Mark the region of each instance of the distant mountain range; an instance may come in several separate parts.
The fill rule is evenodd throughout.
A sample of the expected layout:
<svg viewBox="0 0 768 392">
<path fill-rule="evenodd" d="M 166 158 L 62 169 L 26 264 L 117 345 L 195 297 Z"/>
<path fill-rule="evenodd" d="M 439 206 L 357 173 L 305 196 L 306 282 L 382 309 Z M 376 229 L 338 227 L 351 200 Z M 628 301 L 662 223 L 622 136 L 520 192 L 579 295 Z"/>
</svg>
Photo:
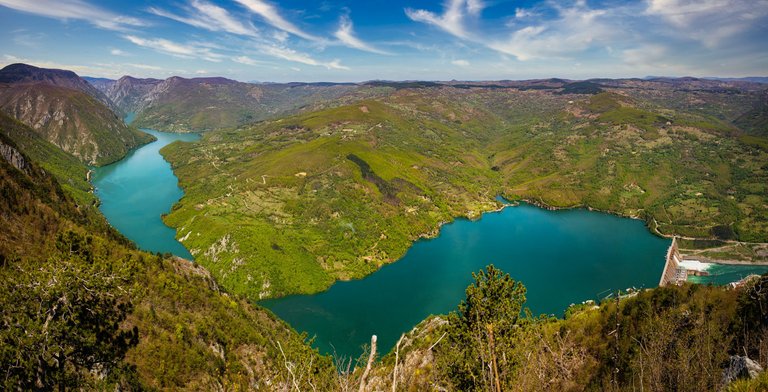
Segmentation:
<svg viewBox="0 0 768 392">
<path fill-rule="evenodd" d="M 221 128 L 233 127 L 297 111 L 305 106 L 336 99 L 355 90 L 358 86 L 354 84 L 315 83 L 256 84 L 240 82 L 220 77 L 196 78 L 188 79 L 175 76 L 164 80 L 154 79 L 142 79 L 125 76 L 115 81 L 94 80 L 95 86 L 115 103 L 120 110 L 137 114 L 133 123 L 139 127 L 151 128 L 165 131 L 186 132 L 198 132 Z"/>
<path fill-rule="evenodd" d="M 747 77 L 703 77 L 699 78 L 689 77 L 676 77 L 654 76 L 647 76 L 643 79 L 649 80 L 660 79 L 666 79 L 673 80 L 677 79 L 700 80 L 712 80 L 728 82 L 748 82 L 755 83 L 768 84 L 768 77 L 761 77 L 757 76 Z"/>
</svg>

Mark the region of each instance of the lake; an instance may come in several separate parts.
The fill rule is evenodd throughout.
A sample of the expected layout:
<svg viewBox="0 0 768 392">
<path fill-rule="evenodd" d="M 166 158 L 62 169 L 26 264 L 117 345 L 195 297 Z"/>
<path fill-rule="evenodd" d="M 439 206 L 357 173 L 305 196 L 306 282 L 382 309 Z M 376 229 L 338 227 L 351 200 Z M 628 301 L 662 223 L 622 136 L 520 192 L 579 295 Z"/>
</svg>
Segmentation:
<svg viewBox="0 0 768 392">
<path fill-rule="evenodd" d="M 417 241 L 402 259 L 361 280 L 335 283 L 328 291 L 314 295 L 300 295 L 259 302 L 296 329 L 316 337 L 315 346 L 323 353 L 357 357 L 363 344 L 369 343 L 372 334 L 377 334 L 380 352 L 386 352 L 393 347 L 402 332 L 406 332 L 431 314 L 445 314 L 455 309 L 464 296 L 464 290 L 472 281 L 471 274 L 492 263 L 527 286 L 527 305 L 534 314 L 553 314 L 560 317 L 570 304 L 592 299 L 597 300 L 618 289 L 656 287 L 665 262 L 666 251 L 672 241 L 652 235 L 640 221 L 582 209 L 549 211 L 525 203 L 497 212 L 484 214 L 478 222 L 460 219 L 443 227 L 438 238 Z"/>
<path fill-rule="evenodd" d="M 552 314 L 560 316 L 569 305 L 591 299 L 599 299 L 618 289 L 653 287 L 657 285 L 670 241 L 651 234 L 640 221 L 582 209 L 550 211 L 524 203 L 498 212 L 484 214 L 478 221 L 459 219 L 443 227 L 438 238 L 417 241 L 402 259 L 361 280 L 335 283 L 328 291 L 310 296 L 294 296 L 260 302 L 297 330 L 316 337 L 315 346 L 323 353 L 357 356 L 372 334 L 378 335 L 380 351 L 387 352 L 401 335 L 431 314 L 444 314 L 456 309 L 473 274 L 491 262 L 527 286 L 527 306 L 536 314 Z M 194 141 L 200 137 L 195 134 L 181 134 L 144 130 L 159 140 L 132 151 L 120 162 L 95 169 L 92 180 L 101 203 L 100 209 L 114 227 L 144 250 L 174 254 L 189 259 L 193 256 L 175 239 L 176 231 L 162 223 L 161 217 L 184 195 L 170 166 L 158 152 L 162 147 L 177 140 Z"/>
<path fill-rule="evenodd" d="M 178 185 L 178 180 L 171 169 L 170 164 L 163 159 L 159 152 L 162 147 L 175 141 L 194 141 L 200 139 L 198 134 L 185 134 L 169 133 L 143 129 L 142 131 L 154 135 L 158 140 L 132 151 L 123 159 L 115 163 L 94 169 L 91 182 L 100 201 L 99 208 L 113 227 L 135 243 L 140 249 L 153 252 L 170 253 L 191 260 L 192 256 L 186 248 L 175 239 L 176 231 L 163 223 L 161 216 L 169 212 L 171 208 L 183 195 L 183 191 Z M 126 122 L 133 118 L 129 115 Z"/>
</svg>

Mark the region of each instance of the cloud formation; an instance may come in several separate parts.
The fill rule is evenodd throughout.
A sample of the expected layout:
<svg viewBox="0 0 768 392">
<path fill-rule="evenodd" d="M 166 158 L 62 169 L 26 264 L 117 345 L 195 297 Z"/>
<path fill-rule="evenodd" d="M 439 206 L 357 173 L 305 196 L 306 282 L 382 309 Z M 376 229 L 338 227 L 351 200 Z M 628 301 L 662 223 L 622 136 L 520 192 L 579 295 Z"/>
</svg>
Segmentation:
<svg viewBox="0 0 768 392">
<path fill-rule="evenodd" d="M 457 37 L 465 39 L 471 39 L 471 34 L 465 29 L 464 22 L 467 13 L 477 16 L 483 5 L 478 1 L 466 0 L 449 0 L 445 7 L 444 12 L 440 15 L 430 11 L 418 9 L 417 10 L 406 8 L 405 13 L 411 20 L 428 24 L 435 26 Z"/>
<path fill-rule="evenodd" d="M 122 16 L 108 11 L 101 8 L 80 0 L 0 0 L 0 5 L 17 10 L 51 18 L 64 20 L 73 19 L 86 21 L 100 28 L 111 30 L 124 31 L 132 27 L 146 26 L 146 24 L 137 18 Z"/>
<path fill-rule="evenodd" d="M 246 36 L 257 37 L 259 34 L 258 30 L 251 24 L 242 22 L 237 20 L 225 9 L 213 4 L 200 0 L 191 0 L 190 7 L 186 8 L 188 16 L 181 16 L 156 7 L 150 7 L 149 11 L 154 14 L 196 27 L 212 31 L 221 31 Z"/>
<path fill-rule="evenodd" d="M 333 34 L 340 42 L 349 47 L 373 53 L 382 54 L 390 54 L 388 53 L 376 48 L 364 42 L 355 36 L 353 30 L 353 24 L 351 20 L 347 15 L 344 15 L 340 18 L 339 29 Z"/>
<path fill-rule="evenodd" d="M 304 31 L 283 17 L 275 6 L 264 1 L 260 0 L 234 0 L 255 14 L 259 15 L 267 23 L 276 28 L 307 40 L 320 42 L 322 39 Z"/>
<path fill-rule="evenodd" d="M 147 39 L 132 35 L 124 35 L 125 39 L 136 45 L 154 50 L 158 52 L 182 58 L 197 58 L 212 62 L 221 62 L 224 56 L 214 52 L 210 48 L 203 45 L 195 44 L 182 44 L 161 38 L 151 38 Z"/>
<path fill-rule="evenodd" d="M 275 46 L 265 46 L 261 48 L 264 53 L 277 58 L 309 65 L 318 66 L 322 66 L 329 69 L 348 70 L 351 68 L 341 65 L 340 60 L 336 59 L 328 62 L 319 61 L 304 53 L 298 52 L 290 48 Z"/>
<path fill-rule="evenodd" d="M 757 23 L 761 23 L 765 26 L 764 18 L 768 15 L 768 0 L 648 0 L 646 14 L 660 17 L 674 27 L 676 33 L 684 35 L 701 42 L 708 47 L 712 48 L 731 37 L 749 30 Z"/>
</svg>

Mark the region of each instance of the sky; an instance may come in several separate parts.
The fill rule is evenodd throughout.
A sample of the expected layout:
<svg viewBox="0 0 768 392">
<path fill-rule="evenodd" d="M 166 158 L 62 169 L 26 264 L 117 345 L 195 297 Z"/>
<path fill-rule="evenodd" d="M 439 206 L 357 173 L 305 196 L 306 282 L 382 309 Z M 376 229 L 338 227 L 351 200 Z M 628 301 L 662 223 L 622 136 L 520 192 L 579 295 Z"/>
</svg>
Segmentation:
<svg viewBox="0 0 768 392">
<path fill-rule="evenodd" d="M 22 62 L 42 67 L 70 69 L 84 76 L 115 78 L 125 76 L 165 78 L 174 75 L 189 77 L 221 76 L 242 81 L 284 82 L 290 81 L 441 80 L 492 80 L 560 77 L 573 79 L 660 76 L 768 76 L 768 0 L 453 0 L 435 1 L 413 0 L 302 0 L 161 0 L 0 0 L 0 65 Z"/>
</svg>

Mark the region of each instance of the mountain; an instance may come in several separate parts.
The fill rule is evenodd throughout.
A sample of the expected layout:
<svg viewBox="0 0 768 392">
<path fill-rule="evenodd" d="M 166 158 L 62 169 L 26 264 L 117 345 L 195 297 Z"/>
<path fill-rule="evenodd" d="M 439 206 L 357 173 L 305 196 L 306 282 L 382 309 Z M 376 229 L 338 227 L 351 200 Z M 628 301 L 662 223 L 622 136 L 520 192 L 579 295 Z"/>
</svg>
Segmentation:
<svg viewBox="0 0 768 392">
<path fill-rule="evenodd" d="M 162 80 L 149 78 L 145 79 L 139 79 L 128 76 L 123 76 L 112 84 L 106 85 L 101 85 L 105 94 L 123 110 L 128 113 L 137 113 L 144 109 L 144 102 L 147 98 L 149 94 Z"/>
<path fill-rule="evenodd" d="M 768 84 L 768 77 L 760 77 L 755 76 L 751 77 L 730 78 L 716 77 L 707 77 L 704 79 L 708 79 L 717 80 L 731 82 L 737 81 L 750 82 L 757 83 Z"/>
<path fill-rule="evenodd" d="M 102 93 L 103 93 L 116 82 L 116 80 L 107 78 L 90 77 L 86 76 L 82 76 L 82 79 L 86 81 Z"/>
<path fill-rule="evenodd" d="M 223 128 L 230 128 L 300 110 L 302 107 L 336 99 L 355 90 L 358 86 L 351 84 L 337 84 L 321 83 L 257 84 L 245 83 L 219 77 L 188 79 L 174 76 L 165 80 L 135 78 L 125 75 L 111 86 L 101 85 L 107 95 L 122 111 L 137 113 L 133 123 L 139 127 L 178 132 L 200 132 Z"/>
<path fill-rule="evenodd" d="M 0 71 L 0 110 L 28 125 L 50 142 L 88 164 L 101 165 L 120 159 L 132 148 L 151 141 L 153 137 L 125 125 L 121 118 L 100 100 L 98 96 L 109 102 L 105 95 L 70 71 L 42 69 L 21 64 L 13 64 Z"/>
<path fill-rule="evenodd" d="M 47 172 L 53 175 L 61 186 L 72 198 L 79 208 L 88 208 L 96 205 L 97 200 L 91 191 L 92 187 L 87 178 L 89 170 L 79 160 L 72 155 L 65 152 L 45 139 L 33 129 L 13 118 L 0 112 L 0 134 L 12 141 L 26 155 Z"/>
<path fill-rule="evenodd" d="M 72 89 L 81 91 L 94 98 L 122 117 L 123 113 L 120 110 L 106 95 L 93 85 L 73 72 L 68 70 L 52 69 L 40 68 L 26 64 L 17 63 L 6 66 L 0 72 L 0 83 L 13 84 L 33 84 L 40 83 Z"/>
</svg>

